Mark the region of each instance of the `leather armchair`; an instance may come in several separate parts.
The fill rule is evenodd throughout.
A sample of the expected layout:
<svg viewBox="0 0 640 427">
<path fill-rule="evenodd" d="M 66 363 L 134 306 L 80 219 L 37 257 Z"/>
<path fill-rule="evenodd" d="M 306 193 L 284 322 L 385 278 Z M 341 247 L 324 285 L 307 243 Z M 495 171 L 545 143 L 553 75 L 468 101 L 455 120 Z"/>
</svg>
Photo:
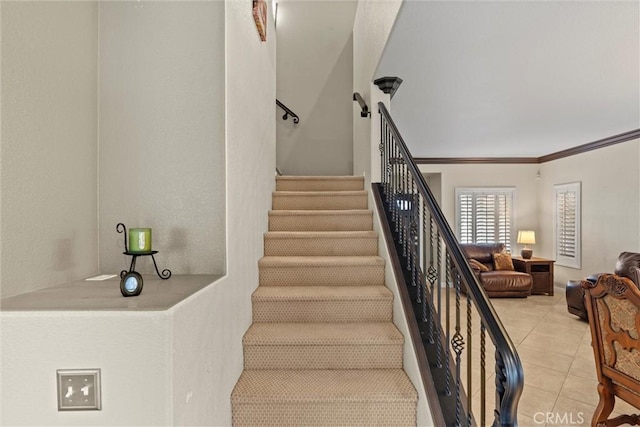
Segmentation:
<svg viewBox="0 0 640 427">
<path fill-rule="evenodd" d="M 582 280 L 569 280 L 566 285 L 566 299 L 568 312 L 577 316 L 584 320 L 588 320 L 584 299 L 585 292 L 581 285 Z M 619 255 L 614 272 L 617 275 L 629 278 L 640 288 L 640 253 L 628 252 L 623 252 Z M 597 273 L 586 277 L 586 280 L 595 284 L 600 276 L 605 273 Z"/>
</svg>

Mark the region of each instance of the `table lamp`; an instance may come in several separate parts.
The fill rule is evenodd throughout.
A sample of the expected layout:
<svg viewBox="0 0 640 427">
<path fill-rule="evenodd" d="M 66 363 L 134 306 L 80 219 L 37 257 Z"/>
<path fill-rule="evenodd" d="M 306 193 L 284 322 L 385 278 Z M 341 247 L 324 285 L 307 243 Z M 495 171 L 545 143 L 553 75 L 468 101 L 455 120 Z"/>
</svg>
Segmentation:
<svg viewBox="0 0 640 427">
<path fill-rule="evenodd" d="M 531 230 L 522 230 L 518 231 L 517 242 L 519 244 L 524 244 L 525 246 L 521 251 L 521 256 L 525 259 L 530 259 L 533 253 L 532 249 L 528 248 L 527 245 L 531 245 L 535 244 L 535 232 Z"/>
</svg>

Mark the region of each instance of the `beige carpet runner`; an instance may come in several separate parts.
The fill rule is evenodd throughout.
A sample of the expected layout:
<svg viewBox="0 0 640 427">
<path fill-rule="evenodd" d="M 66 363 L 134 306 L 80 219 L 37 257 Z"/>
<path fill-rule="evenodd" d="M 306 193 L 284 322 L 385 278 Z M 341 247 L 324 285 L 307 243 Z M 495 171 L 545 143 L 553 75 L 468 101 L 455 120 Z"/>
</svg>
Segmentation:
<svg viewBox="0 0 640 427">
<path fill-rule="evenodd" d="M 269 229 L 264 238 L 264 256 L 259 262 L 259 286 L 252 296 L 253 322 L 243 338 L 244 370 L 232 393 L 233 426 L 416 426 L 417 393 L 403 370 L 403 336 L 392 323 L 393 295 L 384 282 L 384 260 L 378 256 L 378 236 L 372 229 L 372 213 L 368 208 L 368 198 L 362 177 L 300 177 L 278 176 L 273 199 L 273 209 L 269 214 Z"/>
</svg>

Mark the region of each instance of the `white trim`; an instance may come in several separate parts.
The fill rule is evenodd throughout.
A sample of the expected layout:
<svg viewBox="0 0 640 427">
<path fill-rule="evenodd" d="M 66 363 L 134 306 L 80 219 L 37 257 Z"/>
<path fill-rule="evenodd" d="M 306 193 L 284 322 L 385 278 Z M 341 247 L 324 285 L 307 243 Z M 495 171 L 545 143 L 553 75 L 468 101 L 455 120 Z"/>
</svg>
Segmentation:
<svg viewBox="0 0 640 427">
<path fill-rule="evenodd" d="M 581 269 L 581 182 L 567 183 L 554 185 L 554 199 L 553 203 L 554 209 L 554 249 L 556 265 L 577 269 Z M 560 211 L 558 202 L 560 197 L 566 197 L 567 194 L 575 197 L 571 214 L 574 220 L 573 228 L 575 232 L 573 238 L 572 246 L 573 254 L 563 253 L 561 248 L 564 246 L 560 240 L 560 232 L 559 234 L 560 225 L 559 216 L 564 212 L 565 216 L 564 222 L 570 221 L 570 218 L 566 218 L 567 210 Z"/>
</svg>

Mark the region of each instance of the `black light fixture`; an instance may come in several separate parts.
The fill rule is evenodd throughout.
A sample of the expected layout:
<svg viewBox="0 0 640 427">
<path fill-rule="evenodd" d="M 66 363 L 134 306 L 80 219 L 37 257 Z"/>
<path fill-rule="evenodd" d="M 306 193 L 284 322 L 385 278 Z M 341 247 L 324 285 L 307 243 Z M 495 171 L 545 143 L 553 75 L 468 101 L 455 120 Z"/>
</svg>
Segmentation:
<svg viewBox="0 0 640 427">
<path fill-rule="evenodd" d="M 403 80 L 398 77 L 383 77 L 376 79 L 373 83 L 378 86 L 380 90 L 387 94 L 390 94 L 391 98 L 392 98 L 399 87 Z"/>
</svg>

